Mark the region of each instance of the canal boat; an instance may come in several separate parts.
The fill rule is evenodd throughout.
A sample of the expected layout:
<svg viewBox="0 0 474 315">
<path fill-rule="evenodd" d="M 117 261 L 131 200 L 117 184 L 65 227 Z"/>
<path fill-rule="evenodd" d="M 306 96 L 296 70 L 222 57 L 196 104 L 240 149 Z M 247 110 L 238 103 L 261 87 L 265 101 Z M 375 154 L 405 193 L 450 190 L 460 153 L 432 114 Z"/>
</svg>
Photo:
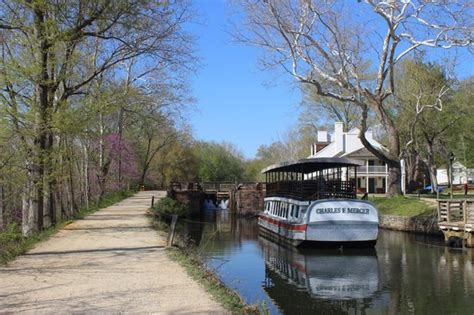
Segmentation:
<svg viewBox="0 0 474 315">
<path fill-rule="evenodd" d="M 264 208 L 258 217 L 259 233 L 267 235 L 295 246 L 328 246 L 375 247 L 378 235 L 378 211 L 373 204 L 365 200 L 358 200 L 356 195 L 357 187 L 357 167 L 362 165 L 357 161 L 342 157 L 338 158 L 311 158 L 274 164 L 262 170 L 266 177 L 266 196 L 264 200 Z"/>
</svg>

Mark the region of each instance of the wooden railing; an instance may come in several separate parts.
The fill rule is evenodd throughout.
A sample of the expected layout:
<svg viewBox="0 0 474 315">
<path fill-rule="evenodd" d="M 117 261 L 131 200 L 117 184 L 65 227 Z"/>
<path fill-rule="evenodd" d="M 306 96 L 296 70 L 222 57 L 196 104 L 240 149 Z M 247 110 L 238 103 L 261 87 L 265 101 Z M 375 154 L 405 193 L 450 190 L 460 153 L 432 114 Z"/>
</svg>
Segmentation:
<svg viewBox="0 0 474 315">
<path fill-rule="evenodd" d="M 438 224 L 441 228 L 442 226 L 463 228 L 466 226 L 472 227 L 474 224 L 474 200 L 438 200 Z"/>
<path fill-rule="evenodd" d="M 227 191 L 225 192 L 231 191 L 236 187 L 236 183 L 232 182 L 203 182 L 201 185 L 204 191 Z"/>
<path fill-rule="evenodd" d="M 263 188 L 266 186 L 262 183 L 254 182 L 202 182 L 203 183 L 195 182 L 172 182 L 170 185 L 170 189 L 176 191 L 197 190 L 209 193 L 226 192 L 226 193 L 231 192 L 239 188 L 246 188 L 250 187 L 255 188 Z"/>
</svg>

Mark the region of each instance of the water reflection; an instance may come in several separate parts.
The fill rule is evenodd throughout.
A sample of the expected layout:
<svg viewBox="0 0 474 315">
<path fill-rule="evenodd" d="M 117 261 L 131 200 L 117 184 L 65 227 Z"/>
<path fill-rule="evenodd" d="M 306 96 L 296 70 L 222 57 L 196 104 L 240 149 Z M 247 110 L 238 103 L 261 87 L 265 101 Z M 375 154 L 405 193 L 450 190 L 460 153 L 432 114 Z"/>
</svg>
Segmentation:
<svg viewBox="0 0 474 315">
<path fill-rule="evenodd" d="M 258 303 L 266 301 L 272 313 L 297 314 L 308 314 L 321 313 L 328 314 L 349 313 L 379 314 L 396 313 L 474 314 L 474 250 L 454 250 L 443 246 L 441 239 L 418 236 L 399 232 L 381 231 L 376 249 L 370 251 L 358 249 L 340 251 L 336 250 L 297 250 L 258 236 L 258 228 L 255 219 L 238 219 L 225 210 L 204 214 L 201 223 L 187 222 L 185 228 L 206 255 L 208 265 L 215 270 L 224 282 L 238 291 L 248 303 Z"/>
<path fill-rule="evenodd" d="M 260 236 L 259 241 L 264 255 L 266 270 L 269 277 L 265 282 L 270 284 L 269 289 L 275 278 L 275 274 L 285 282 L 295 287 L 294 289 L 307 291 L 313 298 L 336 299 L 358 299 L 371 297 L 379 288 L 379 271 L 378 262 L 375 249 L 346 251 L 323 249 L 319 250 L 309 249 L 300 250 L 277 243 Z"/>
</svg>

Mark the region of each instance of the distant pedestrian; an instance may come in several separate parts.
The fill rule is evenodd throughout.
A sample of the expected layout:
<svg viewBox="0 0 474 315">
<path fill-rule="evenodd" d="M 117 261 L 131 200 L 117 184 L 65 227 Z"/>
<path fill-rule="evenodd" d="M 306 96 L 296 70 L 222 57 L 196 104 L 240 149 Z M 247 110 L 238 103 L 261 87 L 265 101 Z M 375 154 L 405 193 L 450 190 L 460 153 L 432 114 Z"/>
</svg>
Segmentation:
<svg viewBox="0 0 474 315">
<path fill-rule="evenodd" d="M 469 187 L 468 183 L 466 182 L 464 185 L 464 195 L 467 196 Z"/>
</svg>

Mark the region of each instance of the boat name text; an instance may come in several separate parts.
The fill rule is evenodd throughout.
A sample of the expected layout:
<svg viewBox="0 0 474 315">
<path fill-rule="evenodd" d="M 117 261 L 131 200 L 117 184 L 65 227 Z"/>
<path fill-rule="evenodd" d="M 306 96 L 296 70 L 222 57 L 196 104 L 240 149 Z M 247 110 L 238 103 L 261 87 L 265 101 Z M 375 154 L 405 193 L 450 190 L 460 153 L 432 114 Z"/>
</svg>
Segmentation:
<svg viewBox="0 0 474 315">
<path fill-rule="evenodd" d="M 324 214 L 343 213 L 361 214 L 365 214 L 368 215 L 370 212 L 370 210 L 366 208 L 347 208 L 343 207 L 341 208 L 317 208 L 316 211 L 317 214 Z"/>
</svg>

